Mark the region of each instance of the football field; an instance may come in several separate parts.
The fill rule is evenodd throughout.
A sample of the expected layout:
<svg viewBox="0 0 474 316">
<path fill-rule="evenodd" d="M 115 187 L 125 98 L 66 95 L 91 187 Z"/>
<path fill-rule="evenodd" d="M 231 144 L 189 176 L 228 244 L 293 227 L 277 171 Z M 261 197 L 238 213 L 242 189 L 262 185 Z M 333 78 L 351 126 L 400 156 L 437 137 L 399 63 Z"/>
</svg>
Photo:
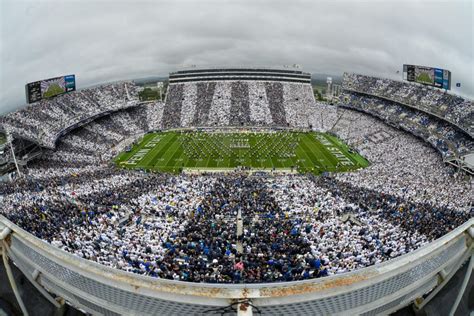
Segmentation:
<svg viewBox="0 0 474 316">
<path fill-rule="evenodd" d="M 368 161 L 352 150 L 336 137 L 325 133 L 282 131 L 274 132 L 270 131 L 266 132 L 213 132 L 191 131 L 167 131 L 147 134 L 132 147 L 120 154 L 115 160 L 118 165 L 125 168 L 177 173 L 183 170 L 207 171 L 230 170 L 239 167 L 247 167 L 253 170 L 283 170 L 314 173 L 346 171 L 362 168 L 368 166 Z"/>
<path fill-rule="evenodd" d="M 56 95 L 61 94 L 65 92 L 66 91 L 57 84 L 53 84 L 48 87 L 48 89 L 44 92 L 43 96 L 44 98 L 48 98 Z"/>
</svg>

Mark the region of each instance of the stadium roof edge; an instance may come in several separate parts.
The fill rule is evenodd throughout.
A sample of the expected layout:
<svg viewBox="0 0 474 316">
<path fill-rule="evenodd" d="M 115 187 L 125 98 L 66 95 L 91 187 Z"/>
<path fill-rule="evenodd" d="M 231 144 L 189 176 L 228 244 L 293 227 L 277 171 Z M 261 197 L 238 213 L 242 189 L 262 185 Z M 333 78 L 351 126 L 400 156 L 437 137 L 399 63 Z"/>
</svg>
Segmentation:
<svg viewBox="0 0 474 316">
<path fill-rule="evenodd" d="M 277 67 L 271 67 L 241 66 L 224 66 L 222 67 L 202 67 L 196 68 L 198 67 L 192 68 L 194 67 L 179 69 L 168 74 L 172 75 L 186 73 L 191 73 L 214 72 L 242 72 L 246 71 L 259 72 L 266 72 L 273 73 L 271 72 L 287 73 L 302 74 L 309 75 L 309 73 L 303 72 L 301 68 Z"/>
<path fill-rule="evenodd" d="M 203 66 L 190 65 L 178 66 L 177 69 L 180 70 L 189 70 L 196 69 L 194 70 L 205 69 L 232 69 L 230 68 L 237 69 L 287 69 L 302 70 L 302 66 L 295 64 L 293 65 L 281 65 L 277 66 L 263 65 L 211 65 L 207 66 L 201 65 Z"/>
</svg>

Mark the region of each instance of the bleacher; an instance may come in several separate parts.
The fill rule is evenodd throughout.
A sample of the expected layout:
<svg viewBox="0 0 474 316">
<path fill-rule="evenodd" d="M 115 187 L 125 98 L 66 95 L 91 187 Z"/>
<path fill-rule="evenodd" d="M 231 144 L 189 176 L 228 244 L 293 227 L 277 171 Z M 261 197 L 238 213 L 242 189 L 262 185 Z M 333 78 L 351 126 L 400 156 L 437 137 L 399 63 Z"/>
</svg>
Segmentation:
<svg viewBox="0 0 474 316">
<path fill-rule="evenodd" d="M 70 130 L 87 123 L 94 119 L 118 110 L 136 106 L 138 103 L 138 87 L 131 82 L 121 82 L 119 83 L 109 84 L 64 94 L 50 99 L 46 99 L 29 105 L 17 111 L 8 114 L 0 118 L 0 130 L 8 130 L 14 137 L 26 139 L 46 148 L 54 148 L 57 139 Z"/>
</svg>

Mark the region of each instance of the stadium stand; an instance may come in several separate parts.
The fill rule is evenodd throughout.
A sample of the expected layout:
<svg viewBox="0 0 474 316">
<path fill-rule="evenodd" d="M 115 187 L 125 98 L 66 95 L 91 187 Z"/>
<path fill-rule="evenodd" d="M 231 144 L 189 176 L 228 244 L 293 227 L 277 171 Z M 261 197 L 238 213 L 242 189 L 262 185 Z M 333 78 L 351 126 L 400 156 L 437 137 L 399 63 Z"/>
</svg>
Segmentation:
<svg viewBox="0 0 474 316">
<path fill-rule="evenodd" d="M 70 130 L 75 128 L 96 118 L 120 109 L 136 106 L 138 102 L 138 91 L 136 86 L 131 82 L 123 82 L 119 83 L 107 85 L 94 88 L 85 89 L 38 102 L 2 117 L 0 123 L 2 130 L 8 129 L 10 133 L 22 138 L 35 142 L 44 147 L 51 149 L 55 147 L 55 143 L 58 137 Z"/>
<path fill-rule="evenodd" d="M 310 82 L 310 76 L 300 71 L 295 71 L 268 69 L 246 69 L 240 70 L 230 69 L 226 70 L 206 69 L 202 70 L 193 70 L 170 74 L 170 80 L 164 112 L 163 128 L 210 126 L 275 126 L 308 127 L 306 111 L 315 102 Z"/>
<path fill-rule="evenodd" d="M 110 247 L 118 247 L 110 240 L 116 233 L 108 223 L 110 218 L 115 218 L 115 222 L 124 217 L 127 209 L 135 209 L 134 213 L 129 214 L 128 224 L 124 229 L 131 229 L 130 236 L 134 236 L 137 229 L 145 232 L 154 227 L 159 228 L 161 238 L 152 235 L 148 237 L 148 246 L 161 248 L 150 254 L 161 253 L 165 261 L 172 265 L 174 261 L 182 257 L 187 248 L 173 250 L 170 257 L 164 256 L 166 252 L 163 247 L 178 247 L 183 241 L 177 241 L 175 235 L 172 242 L 168 241 L 170 245 L 166 246 L 166 241 L 172 233 L 184 229 L 187 219 L 195 217 L 200 218 L 198 210 L 211 208 L 216 205 L 233 204 L 229 202 L 218 202 L 214 200 L 207 205 L 188 194 L 196 194 L 196 198 L 207 194 L 211 197 L 220 196 L 215 190 L 224 190 L 222 194 L 229 199 L 232 194 L 232 186 L 239 186 L 252 192 L 274 188 L 270 192 L 265 194 L 262 201 L 249 201 L 249 205 L 257 203 L 248 209 L 249 214 L 245 213 L 245 225 L 258 225 L 247 230 L 251 238 L 246 242 L 248 254 L 262 253 L 261 261 L 267 263 L 271 260 L 277 261 L 282 260 L 279 254 L 269 254 L 270 249 L 251 249 L 258 236 L 263 236 L 270 225 L 269 219 L 290 217 L 289 227 L 275 227 L 277 233 L 294 230 L 294 238 L 304 238 L 315 227 L 325 231 L 324 235 L 333 236 L 339 224 L 335 224 L 331 228 L 317 224 L 325 218 L 338 217 L 334 214 L 328 216 L 327 212 L 347 212 L 348 207 L 359 215 L 359 221 L 366 215 L 367 209 L 352 209 L 350 201 L 326 200 L 328 192 L 323 188 L 332 185 L 331 195 L 338 194 L 336 188 L 343 186 L 331 178 L 319 179 L 312 184 L 303 176 L 282 176 L 276 179 L 255 179 L 242 176 L 220 178 L 183 176 L 172 177 L 163 175 L 158 176 L 137 174 L 132 172 L 116 171 L 107 165 L 107 161 L 118 151 L 113 148 L 129 136 L 142 134 L 148 130 L 148 126 L 143 127 L 141 119 L 151 109 L 158 109 L 150 104 L 131 109 L 119 111 L 88 124 L 61 138 L 56 149 L 48 153 L 29 168 L 28 180 L 17 181 L 15 187 L 4 187 L 2 193 L 4 195 L 3 202 L 10 206 L 5 214 L 15 222 L 30 225 L 42 222 L 41 216 L 62 219 L 57 222 L 64 226 L 66 220 L 72 226 L 57 227 L 51 226 L 56 221 L 51 221 L 43 228 L 23 226 L 33 232 L 37 231 L 38 236 L 88 259 L 95 258 L 104 264 L 113 264 L 121 260 L 119 267 L 134 271 L 164 278 L 177 278 L 164 272 L 158 273 L 162 262 L 157 260 L 153 265 L 153 271 L 147 271 L 152 267 L 145 266 L 144 262 L 154 262 L 146 249 L 136 250 L 131 254 L 126 255 L 122 253 L 131 247 L 125 243 L 122 250 L 114 250 L 106 257 L 114 256 L 114 260 L 99 259 L 98 254 L 94 249 L 106 250 Z M 270 269 L 271 277 L 264 278 L 265 270 L 261 270 L 259 276 L 248 276 L 252 280 L 247 280 L 247 276 L 233 276 L 234 270 L 227 266 L 229 262 L 235 262 L 237 241 L 227 238 L 229 243 L 216 246 L 217 252 L 209 256 L 206 239 L 220 235 L 219 226 L 228 230 L 230 224 L 225 221 L 235 213 L 230 209 L 222 208 L 202 214 L 202 222 L 213 222 L 213 219 L 205 217 L 222 213 L 223 220 L 216 216 L 216 233 L 202 231 L 200 237 L 190 237 L 189 232 L 181 238 L 185 240 L 196 240 L 196 244 L 191 248 L 194 255 L 184 255 L 191 259 L 196 255 L 195 261 L 204 254 L 195 250 L 205 251 L 209 259 L 216 260 L 217 266 L 224 265 L 227 272 L 220 277 L 215 272 L 211 278 L 210 270 L 204 274 L 205 282 L 239 282 L 243 278 L 244 282 L 283 281 L 282 267 L 289 265 L 285 270 L 293 271 L 296 267 L 288 264 L 297 259 L 290 257 L 282 261 L 283 265 L 277 264 L 278 273 Z M 305 257 L 305 265 L 298 264 L 301 268 L 294 270 L 293 274 L 284 276 L 286 281 L 320 275 L 309 262 L 319 259 L 328 270 L 323 273 L 333 274 L 382 261 L 409 251 L 405 250 L 400 252 L 401 246 L 406 247 L 407 243 L 395 243 L 395 250 L 390 251 L 391 256 L 375 253 L 369 257 L 361 254 L 362 263 L 358 260 L 348 265 L 338 266 L 339 259 L 335 245 L 331 246 L 335 252 L 329 256 L 327 250 L 312 251 L 302 241 L 280 240 L 278 248 L 283 244 L 289 246 L 293 242 L 302 248 L 294 253 Z M 440 210 L 441 214 L 450 214 L 453 210 L 469 204 L 469 200 L 451 199 L 449 194 L 442 195 L 442 186 L 437 182 L 432 183 L 429 178 L 423 190 L 438 191 L 437 199 L 442 196 L 448 200 L 444 203 L 437 202 L 439 206 L 456 208 Z M 92 234 L 97 237 L 90 237 L 90 242 L 94 242 L 99 238 L 98 245 L 91 248 L 92 253 L 84 252 L 84 246 L 71 247 L 65 232 L 76 235 Z M 94 200 L 100 200 L 103 207 L 88 214 L 77 205 L 72 213 L 78 216 L 65 219 L 71 212 L 69 201 L 57 204 L 62 194 L 77 200 L 78 205 L 90 206 L 94 204 Z M 48 187 L 48 194 L 43 196 L 39 204 L 26 198 L 22 195 L 35 192 L 25 187 L 34 188 L 39 185 L 42 189 Z M 426 234 L 418 236 L 417 229 L 412 229 L 414 235 L 413 240 L 421 240 L 415 243 L 414 248 L 418 247 L 431 240 L 442 235 L 443 231 L 430 238 Z M 352 122 L 350 128 L 362 131 L 369 126 L 377 125 L 380 130 L 391 129 L 383 124 L 366 123 L 359 117 L 356 127 Z M 110 190 L 117 190 L 120 186 L 121 198 L 109 200 L 110 204 L 104 204 L 104 194 L 109 194 Z M 467 209 L 452 217 L 463 223 L 471 214 L 472 210 Z M 393 194 L 402 201 L 394 203 L 394 209 L 408 202 L 406 195 L 400 196 L 396 186 Z M 178 279 L 201 281 L 201 277 L 191 276 L 195 271 L 188 271 L 188 274 L 177 274 Z M 156 200 L 160 191 L 164 194 L 174 193 L 170 196 L 171 200 Z M 90 229 L 90 232 L 74 232 L 73 223 L 80 223 L 80 229 Z M 374 229 L 379 233 L 388 229 L 374 226 L 365 231 L 364 236 Z M 389 168 L 384 178 L 392 177 L 391 173 L 395 174 L 401 170 Z M 403 155 L 403 150 L 393 153 L 393 161 L 403 160 L 397 154 Z M 365 179 L 359 177 L 356 181 L 348 181 L 350 185 L 365 183 Z M 465 196 L 467 188 L 461 184 L 459 196 Z M 304 195 L 296 194 L 304 186 L 309 192 Z M 358 190 L 348 186 L 347 196 L 353 197 L 352 190 Z M 104 233 L 111 235 L 99 237 L 102 229 L 96 226 L 104 226 Z M 299 220 L 310 217 L 317 222 L 313 223 Z M 421 201 L 413 201 L 416 209 L 420 209 Z M 201 222 L 195 222 L 196 228 L 190 229 L 196 233 Z M 311 216 L 315 207 L 318 208 L 317 217 Z M 173 204 L 185 197 L 186 203 Z M 452 192 L 453 187 L 450 183 L 445 190 Z M 30 209 L 42 210 L 34 214 L 29 212 Z M 235 203 L 244 197 L 240 195 L 235 197 Z M 184 265 L 200 265 L 198 261 Z M 355 236 L 350 235 L 347 240 L 354 240 Z M 320 244 L 330 242 L 325 240 L 315 243 Z M 156 207 L 149 208 L 150 203 L 155 203 Z M 344 131 L 338 130 L 339 135 L 345 135 Z M 285 207 L 288 197 L 292 201 Z M 356 228 L 353 232 L 359 235 L 360 231 Z M 74 192 L 69 192 L 75 182 Z M 377 199 L 377 193 L 372 193 L 373 198 Z M 409 187 L 409 179 L 403 185 Z M 301 277 L 305 270 L 307 272 L 306 277 Z M 115 211 L 114 207 L 119 205 L 121 207 Z M 287 238 L 283 235 L 275 239 Z M 123 231 L 120 235 L 123 244 Z M 181 198 L 179 192 L 185 192 Z M 261 209 L 256 214 L 254 209 Z M 261 218 L 254 222 L 254 217 Z M 81 240 L 81 245 L 88 242 Z M 159 241 L 156 245 L 151 240 Z M 177 270 L 168 268 L 169 272 Z M 432 170 L 432 174 L 440 173 Z M 374 222 L 374 218 L 366 221 Z M 253 263 L 257 258 L 250 259 Z M 75 179 L 79 174 L 81 179 Z M 166 234 L 164 228 L 169 229 Z M 443 168 L 437 165 L 438 170 Z M 441 224 L 440 228 L 447 227 Z M 148 187 L 151 192 L 146 192 Z M 381 160 L 381 164 L 387 163 Z M 201 239 L 202 245 L 198 245 Z M 262 245 L 268 243 L 262 241 Z M 379 173 L 378 177 L 384 176 Z M 322 253 L 326 254 L 321 258 Z"/>
<path fill-rule="evenodd" d="M 28 164 L 25 176 L 10 183 L 0 183 L 0 236 L 11 234 L 7 251 L 22 270 L 30 274 L 37 270 L 48 289 L 89 312 L 106 314 L 135 313 L 220 313 L 231 298 L 243 299 L 254 299 L 255 307 L 267 314 L 326 314 L 371 311 L 375 314 L 403 306 L 435 288 L 439 272 L 452 273 L 472 253 L 472 236 L 465 232 L 472 230 L 474 187 L 452 166 L 444 164 L 447 157 L 473 151 L 473 141 L 461 111 L 446 110 L 443 117 L 414 106 L 414 98 L 425 105 L 424 94 L 396 101 L 403 88 L 396 89 L 392 100 L 374 95 L 392 84 L 388 81 L 376 91 L 351 81 L 374 82 L 345 74 L 346 90 L 339 108 L 316 102 L 305 74 L 299 71 L 269 75 L 278 70 L 260 69 L 217 69 L 171 73 L 166 102 L 139 104 L 136 100 L 136 87 L 128 83 L 98 87 L 55 98 L 8 115 L 1 120 L 22 137 L 34 140 L 45 147 L 41 156 Z M 245 172 L 208 174 L 161 174 L 118 169 L 110 160 L 147 132 L 169 128 L 202 126 L 248 126 L 309 128 L 335 134 L 370 160 L 370 167 L 354 172 L 316 176 L 296 174 L 249 174 Z M 185 143 L 190 155 L 199 156 L 201 152 L 214 152 L 219 143 L 211 140 L 199 149 L 191 141 Z M 285 147 L 286 139 L 283 135 L 274 148 L 281 155 L 292 155 Z M 91 117 L 87 112 L 96 107 L 102 108 L 104 115 Z M 473 104 L 455 99 L 460 108 Z M 244 141 L 231 146 L 246 146 Z"/>
<path fill-rule="evenodd" d="M 406 105 L 439 117 L 446 120 L 462 129 L 473 137 L 474 135 L 474 102 L 461 97 L 443 92 L 437 89 L 432 89 L 411 83 L 373 77 L 356 74 L 344 73 L 344 89 L 371 95 L 383 98 Z"/>
<path fill-rule="evenodd" d="M 405 130 L 429 143 L 440 152 L 445 161 L 472 174 L 474 173 L 474 165 L 468 157 L 471 157 L 474 151 L 474 145 L 472 124 L 474 116 L 474 103 L 463 98 L 427 88 L 416 84 L 345 73 L 343 84 L 345 92 L 340 98 L 342 106 L 362 111 L 375 116 L 385 121 L 389 124 Z"/>
<path fill-rule="evenodd" d="M 361 110 L 385 120 L 390 124 L 398 126 L 426 140 L 430 143 L 445 157 L 463 154 L 474 151 L 474 142 L 470 136 L 446 121 L 428 115 L 424 112 L 405 107 L 397 103 L 363 95 L 351 94 L 349 97 L 348 107 Z"/>
</svg>

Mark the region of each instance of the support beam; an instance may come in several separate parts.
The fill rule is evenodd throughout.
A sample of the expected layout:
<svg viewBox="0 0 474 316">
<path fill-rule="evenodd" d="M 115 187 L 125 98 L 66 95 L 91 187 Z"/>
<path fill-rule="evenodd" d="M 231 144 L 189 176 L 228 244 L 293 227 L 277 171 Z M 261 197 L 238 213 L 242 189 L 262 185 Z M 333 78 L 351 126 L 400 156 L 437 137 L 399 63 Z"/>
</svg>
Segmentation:
<svg viewBox="0 0 474 316">
<path fill-rule="evenodd" d="M 466 254 L 462 256 L 448 274 L 445 274 L 445 269 L 441 270 L 438 274 L 438 279 L 443 279 L 434 290 L 426 297 L 419 303 L 415 301 L 415 306 L 417 310 L 421 310 L 438 294 L 451 279 L 461 267 L 465 261 L 469 258 L 469 254 L 473 252 L 473 247 L 471 246 Z"/>
<path fill-rule="evenodd" d="M 2 228 L 3 226 L 3 230 L 0 233 L 0 241 L 4 240 L 11 232 L 11 229 L 5 226 L 1 225 Z"/>
<path fill-rule="evenodd" d="M 23 314 L 23 315 L 27 316 L 29 315 L 27 310 L 24 304 L 20 294 L 16 285 L 12 271 L 8 261 L 7 250 L 8 247 L 5 241 L 2 241 L 2 254 L 3 262 L 10 284 L 18 303 Z"/>
<path fill-rule="evenodd" d="M 40 276 L 41 272 L 39 270 L 35 269 L 30 276 L 29 272 L 28 274 L 24 272 L 24 275 L 38 291 L 39 292 L 53 305 L 59 310 L 62 306 L 58 301 L 45 290 L 41 284 L 37 281 Z M 11 252 L 11 251 L 8 245 L 5 247 L 8 253 L 9 253 L 12 260 L 18 262 L 20 262 L 19 261 L 15 254 Z"/>
<path fill-rule="evenodd" d="M 449 316 L 454 316 L 462 297 L 464 293 L 471 275 L 472 271 L 474 267 L 474 254 L 472 254 L 470 259 L 468 268 L 464 277 L 463 283 L 462 284 L 460 288 L 455 301 L 452 307 Z"/>
</svg>

